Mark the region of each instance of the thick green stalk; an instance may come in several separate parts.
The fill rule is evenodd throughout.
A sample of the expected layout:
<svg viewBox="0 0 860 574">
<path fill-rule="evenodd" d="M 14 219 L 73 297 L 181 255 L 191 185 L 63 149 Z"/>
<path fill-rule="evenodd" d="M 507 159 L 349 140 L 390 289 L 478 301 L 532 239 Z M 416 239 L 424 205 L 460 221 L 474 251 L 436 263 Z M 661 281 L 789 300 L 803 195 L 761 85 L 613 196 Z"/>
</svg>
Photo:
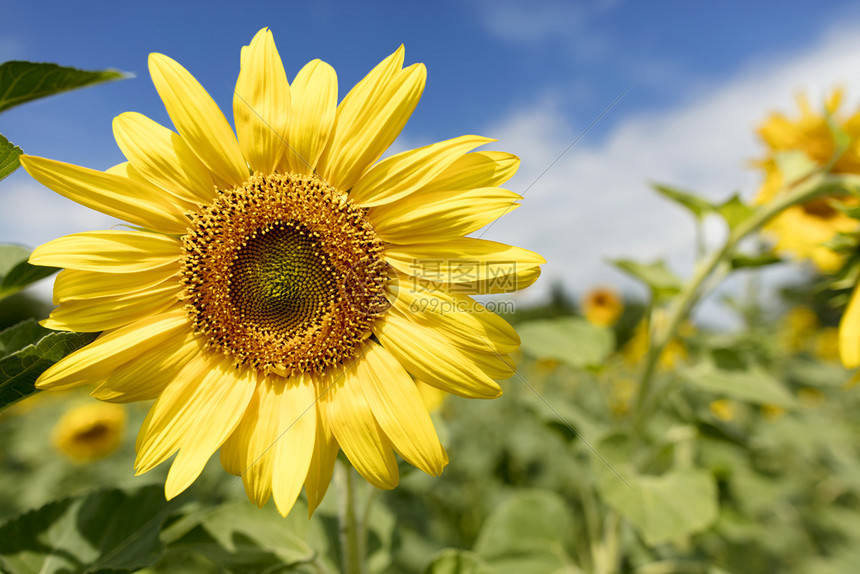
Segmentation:
<svg viewBox="0 0 860 574">
<path fill-rule="evenodd" d="M 832 176 L 816 174 L 796 184 L 785 193 L 779 195 L 770 203 L 760 207 L 733 228 L 724 244 L 699 262 L 694 271 L 693 275 L 670 304 L 665 325 L 656 333 L 652 324 L 651 343 L 642 373 L 637 397 L 634 427 L 641 432 L 651 410 L 652 391 L 651 387 L 659 358 L 668 343 L 676 337 L 678 328 L 705 293 L 704 284 L 721 265 L 726 263 L 741 241 L 754 232 L 758 231 L 765 223 L 789 207 L 829 193 L 844 192 L 849 186 L 857 189 L 858 179 L 850 176 Z"/>
<path fill-rule="evenodd" d="M 364 558 L 361 551 L 362 545 L 359 539 L 362 533 L 357 520 L 355 488 L 353 470 L 349 463 L 339 459 L 338 480 L 340 488 L 339 530 L 341 543 L 343 566 L 343 573 L 348 574 L 365 574 Z"/>
</svg>

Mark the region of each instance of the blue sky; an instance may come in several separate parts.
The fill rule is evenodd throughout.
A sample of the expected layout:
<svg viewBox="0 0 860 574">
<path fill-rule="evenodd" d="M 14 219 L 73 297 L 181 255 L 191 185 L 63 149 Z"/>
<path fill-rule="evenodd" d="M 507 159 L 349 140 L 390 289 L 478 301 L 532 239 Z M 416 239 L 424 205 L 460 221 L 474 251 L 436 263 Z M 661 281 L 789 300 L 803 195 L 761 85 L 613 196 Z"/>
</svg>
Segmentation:
<svg viewBox="0 0 860 574">
<path fill-rule="evenodd" d="M 154 0 L 146 2 L 4 2 L 0 36 L 0 59 L 27 59 L 95 69 L 111 67 L 134 73 L 133 79 L 67 94 L 13 109 L 0 117 L 0 132 L 29 153 L 100 169 L 124 161 L 112 139 L 111 119 L 120 112 L 135 110 L 170 125 L 145 69 L 148 52 L 167 53 L 190 70 L 225 109 L 229 110 L 241 49 L 262 26 L 271 27 L 290 78 L 308 60 L 319 57 L 336 67 L 342 94 L 399 44 L 406 44 L 406 63 L 425 62 L 429 80 L 422 100 L 395 149 L 404 149 L 471 132 L 500 139 L 492 148 L 515 152 L 524 160 L 520 173 L 507 187 L 525 195 L 524 206 L 495 225 L 486 237 L 534 248 L 548 258 L 545 276 L 564 281 L 572 292 L 601 282 L 632 287 L 602 261 L 607 257 L 668 258 L 681 271 L 690 265 L 692 229 L 680 212 L 654 198 L 646 181 L 657 180 L 697 189 L 712 197 L 723 197 L 740 188 L 751 198 L 758 179 L 745 162 L 761 152 L 752 129 L 771 109 L 794 110 L 793 95 L 804 91 L 817 98 L 834 86 L 844 86 L 852 106 L 860 96 L 860 8 L 847 2 L 722 3 L 602 1 L 585 3 L 536 0 L 525 2 L 478 0 L 430 3 L 386 2 L 254 2 L 225 3 Z M 111 225 L 108 219 L 79 209 L 43 190 L 21 170 L 0 184 L 0 241 L 35 245 L 62 234 Z M 621 92 L 633 85 L 623 99 L 543 176 L 543 172 Z"/>
</svg>

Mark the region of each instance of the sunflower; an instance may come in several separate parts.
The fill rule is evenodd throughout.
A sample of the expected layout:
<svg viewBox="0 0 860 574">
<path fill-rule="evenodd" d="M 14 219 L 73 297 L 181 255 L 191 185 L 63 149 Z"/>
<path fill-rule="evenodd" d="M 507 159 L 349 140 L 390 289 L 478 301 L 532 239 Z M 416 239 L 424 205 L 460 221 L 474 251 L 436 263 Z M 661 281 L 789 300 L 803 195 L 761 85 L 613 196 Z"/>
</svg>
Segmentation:
<svg viewBox="0 0 860 574">
<path fill-rule="evenodd" d="M 127 419 L 125 408 L 119 405 L 102 403 L 92 403 L 77 406 L 65 412 L 53 428 L 52 435 L 53 446 L 60 452 L 75 462 L 91 461 L 107 456 L 116 450 L 122 441 Z"/>
<path fill-rule="evenodd" d="M 597 326 L 608 327 L 615 325 L 623 311 L 624 304 L 622 299 L 618 292 L 611 288 L 607 287 L 597 287 L 588 291 L 582 299 L 582 306 L 584 315 L 587 321 Z"/>
<path fill-rule="evenodd" d="M 379 159 L 403 128 L 422 94 L 426 73 L 421 63 L 405 67 L 403 46 L 381 62 L 338 103 L 335 70 L 319 59 L 306 64 L 289 84 L 270 30 L 263 28 L 243 50 L 233 101 L 235 132 L 210 96 L 185 68 L 162 54 L 149 55 L 149 71 L 176 132 L 136 113 L 122 113 L 113 123 L 117 143 L 128 161 L 102 172 L 38 157 L 22 156 L 21 163 L 34 178 L 69 199 L 128 222 L 131 228 L 81 233 L 55 239 L 33 251 L 31 263 L 63 268 L 54 285 L 55 309 L 44 324 L 52 329 L 102 332 L 95 341 L 53 365 L 36 382 L 41 389 L 63 389 L 94 382 L 93 397 L 115 403 L 155 399 L 137 437 L 135 469 L 140 475 L 175 455 L 164 488 L 170 499 L 192 484 L 215 451 L 227 471 L 242 477 L 248 497 L 261 507 L 270 497 L 285 516 L 304 487 L 311 513 L 325 495 L 339 449 L 370 484 L 388 490 L 398 483 L 397 455 L 424 472 L 439 476 L 448 460 L 417 388 L 419 382 L 462 397 L 492 398 L 502 394 L 497 381 L 514 374 L 508 354 L 520 344 L 514 328 L 470 297 L 475 294 L 510 292 L 534 283 L 544 260 L 534 252 L 467 236 L 517 206 L 518 195 L 499 187 L 514 174 L 519 160 L 508 153 L 472 150 L 493 140 L 470 134 Z"/>
<path fill-rule="evenodd" d="M 835 123 L 851 138 L 848 147 L 831 168 L 834 173 L 860 173 L 860 111 L 845 119 L 839 113 L 843 93 L 837 90 L 832 93 L 825 103 L 823 114 L 815 112 L 805 98 L 798 98 L 800 114 L 795 120 L 780 113 L 773 113 L 758 129 L 759 135 L 768 148 L 768 156 L 757 164 L 764 172 L 765 178 L 756 201 L 762 204 L 770 202 L 781 190 L 785 182 L 775 158 L 776 154 L 783 152 L 800 151 L 818 165 L 823 166 L 830 162 L 836 150 L 835 142 L 830 123 Z M 824 245 L 841 232 L 856 231 L 857 221 L 837 209 L 836 204 L 856 205 L 856 199 L 832 195 L 817 198 L 804 204 L 789 207 L 765 226 L 765 232 L 775 238 L 775 249 L 803 260 L 810 260 L 821 272 L 832 273 L 839 269 L 843 261 L 842 257 Z"/>
</svg>

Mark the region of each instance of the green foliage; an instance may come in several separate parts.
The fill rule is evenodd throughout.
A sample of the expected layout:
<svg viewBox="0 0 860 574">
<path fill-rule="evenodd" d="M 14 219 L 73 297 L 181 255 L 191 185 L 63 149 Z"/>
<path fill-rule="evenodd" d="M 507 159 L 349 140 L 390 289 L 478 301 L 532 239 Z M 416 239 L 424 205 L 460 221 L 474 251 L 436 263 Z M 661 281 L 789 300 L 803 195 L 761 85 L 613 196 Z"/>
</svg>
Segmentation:
<svg viewBox="0 0 860 574">
<path fill-rule="evenodd" d="M 23 152 L 19 147 L 14 145 L 7 139 L 0 134 L 0 181 L 13 172 L 20 166 L 19 157 Z"/>
<path fill-rule="evenodd" d="M 7 61 L 0 65 L 0 112 L 29 101 L 88 86 L 129 77 L 129 75 L 116 70 L 91 71 L 61 66 L 51 63 L 37 63 L 22 61 Z"/>
<path fill-rule="evenodd" d="M 793 150 L 780 152 L 774 155 L 774 159 L 777 169 L 781 175 L 784 185 L 791 186 L 808 177 L 814 173 L 821 170 L 822 166 L 813 161 L 804 151 Z M 844 138 L 840 136 L 837 142 L 836 149 L 832 161 L 835 162 L 844 150 L 847 144 Z M 830 127 L 838 129 L 834 124 Z M 840 129 L 838 133 L 845 135 Z"/>
<path fill-rule="evenodd" d="M 730 229 L 734 229 L 740 224 L 748 219 L 753 213 L 754 209 L 750 206 L 744 203 L 737 193 L 717 207 L 717 213 L 723 217 Z"/>
<path fill-rule="evenodd" d="M 36 63 L 24 61 L 8 61 L 0 64 L 0 112 L 27 102 L 83 87 L 130 77 L 130 75 L 116 70 L 107 70 L 91 71 L 61 66 L 51 63 Z M 0 181 L 13 172 L 20 166 L 19 156 L 24 152 L 0 134 Z"/>
<path fill-rule="evenodd" d="M 692 213 L 697 220 L 704 218 L 704 216 L 716 211 L 716 207 L 711 203 L 688 191 L 683 191 L 673 187 L 661 184 L 652 184 L 652 188 L 663 196 L 680 205 Z"/>
<path fill-rule="evenodd" d="M 482 561 L 480 557 L 474 553 L 466 551 L 454 549 L 447 549 L 440 552 L 427 567 L 423 574 L 498 574 L 492 568 Z"/>
<path fill-rule="evenodd" d="M 35 383 L 41 373 L 65 356 L 93 340 L 97 335 L 90 333 L 53 332 L 40 326 L 34 320 L 30 320 L 0 331 L 0 349 L 3 355 L 0 359 L 0 410 L 36 392 Z"/>
<path fill-rule="evenodd" d="M 0 299 L 7 297 L 37 281 L 47 277 L 59 270 L 55 268 L 31 265 L 27 260 L 31 251 L 15 245 L 0 245 Z"/>
<path fill-rule="evenodd" d="M 485 521 L 474 547 L 476 553 L 496 568 L 496 572 L 531 572 L 560 570 L 572 562 L 564 547 L 564 542 L 572 533 L 573 518 L 563 498 L 550 490 L 519 491 L 499 506 Z"/>
<path fill-rule="evenodd" d="M 148 486 L 135 491 L 108 490 L 95 492 L 88 495 L 56 501 L 12 519 L 0 526 L 0 562 L 4 571 L 13 574 L 27 574 L 32 572 L 57 573 L 77 573 L 113 570 L 130 571 L 152 564 L 159 558 L 163 549 L 159 537 L 161 527 L 178 502 L 166 502 L 159 486 Z"/>
<path fill-rule="evenodd" d="M 785 388 L 777 378 L 763 369 L 723 370 L 714 368 L 710 365 L 704 364 L 694 369 L 683 371 L 682 375 L 690 385 L 717 395 L 736 399 L 758 404 L 769 404 L 791 409 L 797 407 L 797 400 Z"/>
<path fill-rule="evenodd" d="M 658 261 L 648 264 L 641 263 L 627 259 L 617 259 L 610 262 L 622 271 L 646 285 L 651 291 L 654 299 L 657 300 L 673 296 L 680 292 L 681 286 L 681 281 L 673 272 L 669 270 L 664 261 Z"/>
<path fill-rule="evenodd" d="M 580 318 L 569 317 L 560 319 L 532 321 L 521 324 L 518 329 L 524 350 L 538 357 L 555 359 L 576 368 L 599 367 L 614 349 L 615 339 L 612 331 L 602 327 L 595 326 Z"/>
<path fill-rule="evenodd" d="M 613 510 L 630 521 L 648 545 L 654 546 L 686 537 L 703 530 L 714 522 L 718 516 L 717 490 L 714 478 L 709 471 L 694 468 L 672 469 L 660 475 L 652 476 L 637 473 L 630 463 L 634 458 L 627 437 L 612 436 L 599 443 L 596 448 L 603 456 L 605 460 L 593 460 L 592 465 L 598 491 Z"/>
<path fill-rule="evenodd" d="M 745 254 L 735 254 L 730 258 L 729 263 L 732 269 L 756 268 L 768 266 L 783 262 L 782 258 L 771 252 L 765 252 L 753 255 Z"/>
</svg>

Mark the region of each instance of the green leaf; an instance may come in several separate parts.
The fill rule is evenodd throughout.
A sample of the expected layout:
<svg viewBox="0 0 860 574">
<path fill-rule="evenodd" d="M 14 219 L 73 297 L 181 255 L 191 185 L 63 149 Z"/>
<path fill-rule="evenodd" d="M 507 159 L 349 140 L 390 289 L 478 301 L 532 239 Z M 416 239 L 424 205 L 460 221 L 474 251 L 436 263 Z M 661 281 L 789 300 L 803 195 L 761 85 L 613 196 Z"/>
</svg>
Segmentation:
<svg viewBox="0 0 860 574">
<path fill-rule="evenodd" d="M 631 485 L 633 490 L 617 480 L 602 481 L 598 487 L 609 505 L 632 522 L 640 530 L 648 544 L 655 545 L 703 530 L 715 521 L 718 515 L 717 492 L 715 481 L 710 473 L 701 469 L 685 469 L 658 476 L 640 476 Z"/>
<path fill-rule="evenodd" d="M 200 554 L 217 564 L 247 571 L 261 571 L 270 567 L 295 565 L 309 562 L 314 559 L 315 553 L 306 542 L 308 522 L 299 504 L 285 519 L 276 513 L 271 505 L 260 510 L 246 500 L 223 503 L 201 519 L 200 524 L 178 540 L 170 544 L 169 549 Z"/>
<path fill-rule="evenodd" d="M 668 269 L 664 261 L 660 260 L 649 264 L 645 264 L 626 259 L 617 259 L 609 261 L 625 273 L 647 285 L 651 290 L 655 299 L 676 294 L 682 289 L 682 282 L 675 274 Z"/>
<path fill-rule="evenodd" d="M 5 244 L 0 245 L 0 278 L 1 278 L 8 274 L 12 268 L 29 257 L 30 251 L 27 249 L 17 245 Z"/>
<path fill-rule="evenodd" d="M 717 207 L 717 211 L 724 219 L 727 223 L 730 229 L 734 229 L 738 225 L 752 215 L 754 208 L 744 203 L 737 193 L 729 199 Z"/>
<path fill-rule="evenodd" d="M 5 357 L 13 353 L 22 349 L 28 345 L 35 343 L 47 335 L 54 332 L 43 327 L 34 319 L 29 319 L 1 331 L 0 332 L 0 357 Z"/>
<path fill-rule="evenodd" d="M 55 332 L 39 327 L 32 319 L 16 325 L 0 332 L 0 345 L 8 354 L 0 360 L 0 410 L 36 392 L 35 383 L 39 376 L 49 367 L 67 355 L 95 339 L 97 333 L 83 333 Z"/>
<path fill-rule="evenodd" d="M 799 181 L 807 177 L 823 167 L 814 161 L 805 153 L 801 151 L 785 151 L 775 154 L 774 159 L 777 168 L 782 176 L 783 188 L 790 186 Z"/>
<path fill-rule="evenodd" d="M 57 268 L 36 266 L 31 264 L 27 261 L 31 251 L 16 245 L 0 245 L 0 299 L 15 293 L 35 282 L 49 276 L 59 270 Z"/>
<path fill-rule="evenodd" d="M 615 335 L 610 329 L 593 325 L 580 318 L 567 317 L 557 319 L 530 321 L 517 326 L 522 343 L 522 350 L 535 357 L 555 359 L 575 368 L 600 367 L 615 348 Z"/>
<path fill-rule="evenodd" d="M 4 298 L 17 292 L 35 282 L 45 278 L 59 271 L 58 268 L 38 266 L 30 264 L 27 260 L 20 262 L 5 275 L 0 282 L 0 298 Z"/>
<path fill-rule="evenodd" d="M 178 499 L 167 502 L 161 486 L 149 485 L 131 493 L 116 489 L 96 492 L 89 495 L 53 502 L 39 509 L 18 516 L 0 526 L 0 570 L 14 574 L 23 574 L 33 572 L 67 574 L 112 570 L 131 571 L 150 565 L 157 561 L 163 550 L 158 534 L 163 523 L 178 506 Z"/>
<path fill-rule="evenodd" d="M 566 501 L 554 492 L 546 490 L 524 491 L 520 490 L 498 507 L 485 521 L 474 547 L 475 552 L 484 559 L 500 574 L 517 574 L 523 572 L 548 572 L 577 571 L 565 549 L 565 543 L 570 540 L 573 527 L 573 518 Z"/>
<path fill-rule="evenodd" d="M 21 149 L 13 144 L 1 134 L 0 137 L 0 181 L 16 170 L 20 165 L 19 156 L 23 153 Z"/>
<path fill-rule="evenodd" d="M 441 551 L 436 555 L 424 571 L 424 574 L 496 574 L 496 572 L 477 555 L 471 552 L 458 549 L 449 548 Z"/>
<path fill-rule="evenodd" d="M 535 550 L 554 551 L 571 528 L 573 520 L 565 500 L 555 492 L 543 490 L 519 491 L 503 503 L 486 519 L 474 547 L 475 552 L 486 559 L 509 554 L 523 553 Z"/>
<path fill-rule="evenodd" d="M 731 257 L 730 264 L 732 269 L 751 268 L 755 268 L 767 266 L 782 262 L 781 258 L 772 252 L 770 253 L 762 253 L 753 255 L 741 254 L 736 254 Z"/>
<path fill-rule="evenodd" d="M 671 470 L 659 476 L 637 474 L 630 463 L 630 440 L 620 435 L 613 435 L 594 446 L 604 459 L 592 458 L 592 468 L 597 480 L 597 489 L 607 504 L 632 523 L 649 545 L 660 544 L 702 531 L 714 522 L 718 515 L 717 490 L 714 478 L 707 470 L 692 468 Z"/>
<path fill-rule="evenodd" d="M 677 203 L 691 212 L 697 220 L 710 213 L 716 210 L 715 206 L 711 203 L 689 192 L 678 190 L 679 189 L 659 184 L 652 184 L 653 189 L 665 197 Z"/>
<path fill-rule="evenodd" d="M 91 85 L 130 77 L 130 75 L 119 71 L 110 69 L 95 71 L 80 70 L 51 63 L 38 63 L 23 61 L 8 61 L 0 65 L 0 112 L 32 100 Z"/>
<path fill-rule="evenodd" d="M 687 370 L 681 374 L 692 386 L 710 392 L 727 397 L 757 404 L 769 404 L 792 409 L 797 407 L 797 401 L 793 395 L 788 392 L 780 381 L 771 374 L 763 370 L 756 368 L 745 370 L 722 370 L 706 365 Z"/>
</svg>

